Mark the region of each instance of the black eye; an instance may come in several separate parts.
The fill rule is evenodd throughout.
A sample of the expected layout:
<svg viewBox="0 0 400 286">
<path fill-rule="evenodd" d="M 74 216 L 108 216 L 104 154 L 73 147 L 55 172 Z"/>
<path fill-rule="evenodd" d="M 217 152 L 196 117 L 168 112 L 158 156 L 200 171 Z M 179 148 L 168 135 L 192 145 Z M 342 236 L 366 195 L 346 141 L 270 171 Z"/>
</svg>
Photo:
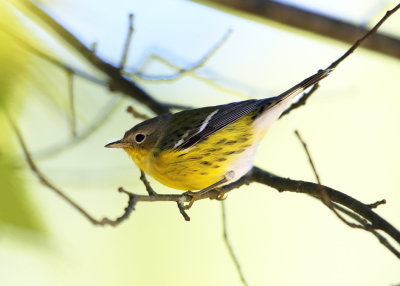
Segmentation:
<svg viewBox="0 0 400 286">
<path fill-rule="evenodd" d="M 140 133 L 136 135 L 135 138 L 135 139 L 137 143 L 141 143 L 145 138 L 146 136 L 144 134 L 140 134 Z"/>
</svg>

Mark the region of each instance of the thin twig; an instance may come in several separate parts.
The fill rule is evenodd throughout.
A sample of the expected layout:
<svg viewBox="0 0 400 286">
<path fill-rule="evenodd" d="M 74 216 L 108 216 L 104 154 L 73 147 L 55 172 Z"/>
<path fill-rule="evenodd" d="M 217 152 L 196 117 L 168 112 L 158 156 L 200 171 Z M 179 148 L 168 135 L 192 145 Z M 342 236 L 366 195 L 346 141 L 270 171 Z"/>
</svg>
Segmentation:
<svg viewBox="0 0 400 286">
<path fill-rule="evenodd" d="M 119 67 L 122 71 L 124 68 L 126 63 L 129 50 L 131 41 L 133 34 L 134 31 L 133 20 L 134 15 L 132 14 L 133 13 L 129 14 L 129 23 L 127 37 L 125 42 L 121 60 Z"/>
<path fill-rule="evenodd" d="M 281 177 L 256 167 L 254 167 L 248 175 L 229 185 L 222 187 L 225 190 L 231 190 L 239 187 L 245 184 L 256 182 L 269 186 L 281 192 L 287 191 L 311 195 L 312 196 L 321 199 L 321 187 L 323 188 L 332 202 L 335 202 L 353 211 L 362 217 L 370 221 L 374 229 L 379 229 L 383 231 L 395 240 L 400 246 L 400 232 L 392 225 L 372 210 L 369 206 L 350 196 L 329 187 L 320 185 L 315 183 Z"/>
<path fill-rule="evenodd" d="M 128 204 L 124 211 L 123 215 L 114 220 L 112 220 L 108 218 L 103 218 L 101 221 L 101 225 L 107 225 L 116 226 L 130 217 L 131 212 L 135 210 L 136 202 L 136 196 L 126 191 L 121 187 L 117 190 L 119 191 L 117 192 L 124 193 L 129 196 Z"/>
<path fill-rule="evenodd" d="M 108 86 L 107 82 L 69 65 L 66 63 L 39 50 L 23 39 L 20 38 L 16 35 L 10 33 L 6 30 L 1 30 L 9 36 L 13 37 L 18 43 L 33 54 L 40 58 L 45 60 L 50 63 L 64 70 L 71 75 L 75 75 L 92 82 L 102 86 Z M 162 103 L 170 109 L 175 109 L 182 110 L 191 109 L 191 107 L 184 105 L 172 103 Z M 137 113 L 132 114 L 137 118 L 147 119 L 150 118 L 146 115 L 135 112 Z M 97 45 L 95 41 L 92 45 L 93 53 L 95 53 L 95 49 Z M 110 112 L 114 109 L 113 108 L 109 108 Z M 103 116 L 104 119 L 108 118 L 108 116 Z M 109 114 L 108 110 L 104 113 Z M 88 129 L 92 129 L 93 125 Z M 104 120 L 98 120 L 102 122 Z M 87 136 L 81 136 L 85 138 Z M 130 110 L 127 112 L 131 112 Z"/>
<path fill-rule="evenodd" d="M 31 12 L 39 19 L 49 27 L 72 47 L 82 56 L 86 58 L 91 64 L 106 74 L 109 78 L 109 89 L 112 91 L 119 91 L 128 96 L 144 104 L 157 114 L 162 114 L 170 111 L 168 108 L 154 98 L 134 82 L 121 74 L 120 69 L 98 57 L 92 50 L 85 45 L 75 36 L 41 8 L 30 0 L 25 0 L 20 2 L 29 9 L 30 13 Z"/>
<path fill-rule="evenodd" d="M 288 109 L 285 110 L 281 115 L 279 119 L 287 115 L 293 110 L 302 106 L 306 104 L 308 99 L 310 98 L 312 94 L 316 92 L 316 91 L 319 87 L 319 82 L 312 86 L 312 87 L 308 92 L 304 93 L 298 101 L 291 104 Z"/>
<path fill-rule="evenodd" d="M 33 152 L 35 158 L 40 159 L 46 159 L 56 155 L 69 149 L 75 146 L 83 141 L 102 127 L 105 123 L 118 109 L 124 101 L 124 97 L 112 97 L 106 105 L 105 103 L 105 108 L 102 108 L 98 113 L 98 114 L 91 124 L 79 132 L 77 136 L 65 141 L 60 144 L 48 147 L 44 149 Z"/>
<path fill-rule="evenodd" d="M 339 58 L 331 64 L 328 68 L 335 68 L 345 59 L 351 54 L 367 39 L 373 34 L 376 33 L 380 26 L 393 14 L 399 9 L 400 9 L 400 3 L 399 3 L 392 9 L 386 12 L 386 14 L 379 20 L 377 24 L 376 24 L 362 37 L 353 44 L 350 49 L 349 49 Z"/>
<path fill-rule="evenodd" d="M 73 74 L 71 71 L 67 70 L 67 74 L 68 92 L 70 108 L 70 127 L 72 136 L 75 137 L 77 136 L 76 117 L 74 89 L 74 81 Z"/>
<path fill-rule="evenodd" d="M 378 23 L 373 26 L 366 34 L 355 42 L 343 55 L 333 62 L 330 65 L 327 69 L 335 68 L 351 54 L 372 35 L 377 32 L 377 31 L 382 24 L 393 14 L 400 8 L 400 3 L 392 9 L 386 12 L 386 14 L 382 17 Z M 297 102 L 292 104 L 284 113 L 283 112 L 280 118 L 286 115 L 293 110 L 305 104 L 306 102 L 317 89 L 319 84 L 315 84 L 309 92 L 304 94 L 302 98 Z"/>
<path fill-rule="evenodd" d="M 382 244 L 398 258 L 400 259 L 400 252 L 390 244 L 388 240 L 377 231 L 373 229 L 370 228 L 370 224 L 364 219 L 360 216 L 349 210 L 337 204 L 333 203 L 331 204 L 334 204 L 334 207 L 347 215 L 357 221 L 371 232 L 380 242 Z"/>
<path fill-rule="evenodd" d="M 364 35 L 368 30 L 364 27 L 359 24 L 347 22 L 326 14 L 315 12 L 308 8 L 301 8 L 300 5 L 282 3 L 287 1 L 249 0 L 216 0 L 204 1 L 194 0 L 206 4 L 212 2 L 217 3 L 249 13 L 266 18 L 275 22 L 294 27 L 296 29 L 302 29 L 313 34 L 318 34 L 329 38 L 338 40 L 352 44 L 358 35 Z M 386 35 L 385 33 L 377 33 L 365 44 L 365 48 L 400 59 L 400 40 L 395 36 Z M 293 0 L 289 2 L 295 3 Z"/>
<path fill-rule="evenodd" d="M 126 110 L 126 112 L 127 112 L 133 115 L 134 119 L 135 118 L 146 120 L 150 118 L 150 117 L 145 114 L 139 112 L 135 110 L 132 106 L 128 106 Z"/>
<path fill-rule="evenodd" d="M 143 113 L 141 113 L 139 112 L 130 105 L 126 108 L 126 112 L 127 112 L 133 115 L 134 118 L 146 120 L 151 118 L 151 117 Z M 171 109 L 184 110 L 188 110 L 193 108 L 185 105 L 175 104 L 171 104 L 165 103 L 166 106 Z"/>
<path fill-rule="evenodd" d="M 381 199 L 383 200 L 380 200 L 374 203 L 368 205 L 371 209 L 376 208 L 381 205 L 384 204 L 386 204 L 386 200 L 385 199 Z"/>
<path fill-rule="evenodd" d="M 194 108 L 186 105 L 171 103 L 163 103 L 171 109 L 184 110 L 192 109 Z"/>
<path fill-rule="evenodd" d="M 301 143 L 305 151 L 311 167 L 312 167 L 313 172 L 319 185 L 321 185 L 320 177 L 319 176 L 316 169 L 312 159 L 306 143 L 305 142 L 302 138 L 298 130 L 293 131 Z"/>
<path fill-rule="evenodd" d="M 175 73 L 168 75 L 148 75 L 143 73 L 139 71 L 133 72 L 125 72 L 126 75 L 132 76 L 136 76 L 142 79 L 152 81 L 169 81 L 178 79 L 183 76 L 203 66 L 216 52 L 226 41 L 231 34 L 233 29 L 229 29 L 218 41 L 217 43 L 212 46 L 210 50 L 203 55 L 197 62 L 191 64 L 186 67 L 181 68 Z"/>
<path fill-rule="evenodd" d="M 97 51 L 98 43 L 96 42 L 92 42 L 91 47 L 91 51 L 92 55 L 95 55 Z"/>
<path fill-rule="evenodd" d="M 149 196 L 156 196 L 157 194 L 151 186 L 148 180 L 147 179 L 145 174 L 144 171 L 140 170 L 141 174 L 140 179 L 142 181 L 146 188 L 147 193 L 148 191 Z"/>
<path fill-rule="evenodd" d="M 39 49 L 30 44 L 28 41 L 19 37 L 15 34 L 11 33 L 7 30 L 1 29 L 1 31 L 5 33 L 12 38 L 20 45 L 25 49 L 34 55 L 58 67 L 76 75 L 91 82 L 98 84 L 102 86 L 108 86 L 107 82 L 94 76 L 76 68 L 62 61 L 43 52 Z"/>
<path fill-rule="evenodd" d="M 44 185 L 55 192 L 59 196 L 66 201 L 91 222 L 96 225 L 100 224 L 102 223 L 98 221 L 89 214 L 82 208 L 71 199 L 67 196 L 59 189 L 52 184 L 39 169 L 36 165 L 30 154 L 28 150 L 21 134 L 19 130 L 11 118 L 9 117 L 9 121 L 17 137 L 19 143 L 23 151 L 26 160 L 30 168 L 33 172 L 39 179 L 40 183 Z"/>
<path fill-rule="evenodd" d="M 252 93 L 252 89 L 247 86 L 245 91 L 241 92 L 233 88 L 225 86 L 227 85 L 232 86 L 243 86 L 236 80 L 230 80 L 225 77 L 222 78 L 220 75 L 213 74 L 207 77 L 199 74 L 193 70 L 188 74 L 193 78 L 202 82 L 222 92 L 229 93 L 235 96 L 248 99 L 248 94 Z M 177 71 L 176 74 L 179 74 L 181 68 L 177 66 L 172 62 L 165 58 L 157 54 L 150 54 L 145 60 L 151 62 L 156 61 L 173 69 Z M 156 75 L 154 78 L 152 75 L 146 75 L 139 78 L 143 81 L 153 82 L 161 75 Z M 136 71 L 127 72 L 123 71 L 125 75 L 135 78 Z M 222 80 L 228 83 L 225 85 L 217 82 L 215 78 Z M 144 69 L 145 64 L 143 64 L 141 69 Z M 185 72 L 182 76 L 187 74 Z M 207 71 L 210 72 L 209 68 Z M 165 76 L 170 76 L 169 74 Z"/>
<path fill-rule="evenodd" d="M 322 185 L 318 174 L 315 166 L 312 159 L 306 143 L 302 138 L 299 132 L 296 129 L 295 133 L 302 145 L 307 155 L 310 164 L 319 186 L 321 195 L 320 196 L 321 201 L 330 209 L 331 209 L 340 220 L 350 227 L 353 228 L 363 229 L 364 230 L 370 232 L 375 235 L 382 244 L 387 248 L 395 255 L 400 259 L 400 253 L 382 236 L 374 229 L 374 225 L 369 223 L 352 212 L 347 210 L 336 204 L 332 203 L 326 191 Z M 351 217 L 361 224 L 355 224 L 350 222 L 343 217 L 339 212 L 339 211 Z M 365 205 L 370 208 L 375 207 L 383 203 L 383 200 L 370 205 Z"/>
<path fill-rule="evenodd" d="M 128 205 L 125 210 L 122 216 L 114 220 L 108 218 L 104 218 L 101 220 L 97 220 L 76 203 L 70 198 L 59 188 L 54 185 L 40 170 L 37 166 L 32 157 L 19 130 L 14 122 L 11 117 L 7 116 L 11 126 L 12 127 L 24 154 L 26 160 L 31 170 L 38 178 L 41 184 L 45 186 L 50 189 L 68 203 L 91 222 L 92 224 L 97 225 L 105 226 L 106 225 L 116 226 L 120 223 L 127 219 L 133 210 L 136 204 L 137 200 L 143 196 L 133 194 L 126 191 L 122 188 L 119 188 L 119 192 L 127 194 L 129 197 Z M 185 199 L 183 196 L 180 200 Z M 142 198 L 144 202 L 147 200 Z"/>
<path fill-rule="evenodd" d="M 234 252 L 228 236 L 227 227 L 226 213 L 224 201 L 220 201 L 221 211 L 222 222 L 223 234 L 223 239 L 226 246 L 228 250 L 230 257 L 234 264 L 237 272 L 241 281 L 243 285 L 247 286 L 248 285 L 241 268 L 239 261 L 236 256 Z"/>
<path fill-rule="evenodd" d="M 335 214 L 339 219 L 350 227 L 355 228 L 360 228 L 366 230 L 368 230 L 366 228 L 361 225 L 358 225 L 350 222 L 345 219 L 335 208 L 325 190 L 322 186 L 320 178 L 318 174 L 310 153 L 308 149 L 307 145 L 297 130 L 293 131 L 301 143 L 306 154 L 309 162 L 312 169 L 321 192 L 320 197 L 321 201 L 333 212 L 335 213 Z"/>
<path fill-rule="evenodd" d="M 9 36 L 14 38 L 18 43 L 30 52 L 40 58 L 45 60 L 50 63 L 60 68 L 72 73 L 77 76 L 97 84 L 101 86 L 109 86 L 109 83 L 90 74 L 76 68 L 58 59 L 47 54 L 36 48 L 26 41 L 27 40 L 22 39 L 6 30 L 1 29 L 1 31 L 5 33 Z M 197 79 L 202 81 L 211 86 L 224 92 L 230 93 L 239 96 L 244 96 L 244 94 L 240 93 L 235 90 L 222 86 L 214 82 L 210 79 L 204 78 L 193 73 L 191 73 L 191 76 Z M 191 107 L 184 105 L 173 103 L 161 103 L 170 109 L 176 109 L 180 110 L 193 109 Z M 177 67 L 172 63 L 161 57 L 156 55 L 154 55 L 149 57 L 156 60 L 158 60 L 172 68 L 179 70 L 182 70 Z M 97 42 L 92 42 L 92 53 L 95 54 L 95 50 L 97 46 Z M 124 71 L 120 72 L 126 75 L 132 75 Z M 149 79 L 149 81 L 155 81 L 155 79 Z M 142 80 L 146 80 L 146 78 L 141 78 Z"/>
<path fill-rule="evenodd" d="M 177 203 L 178 208 L 180 212 L 186 221 L 190 221 L 190 217 L 189 216 L 186 212 L 185 210 L 184 201 L 182 200 L 178 200 Z"/>
</svg>

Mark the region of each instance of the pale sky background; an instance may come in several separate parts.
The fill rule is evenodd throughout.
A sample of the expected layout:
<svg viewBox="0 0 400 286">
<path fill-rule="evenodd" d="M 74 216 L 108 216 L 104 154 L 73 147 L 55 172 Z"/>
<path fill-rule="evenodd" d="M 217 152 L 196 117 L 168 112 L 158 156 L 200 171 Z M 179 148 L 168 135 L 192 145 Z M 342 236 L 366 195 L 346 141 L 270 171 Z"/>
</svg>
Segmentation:
<svg viewBox="0 0 400 286">
<path fill-rule="evenodd" d="M 262 98 L 277 95 L 316 71 L 327 66 L 348 49 L 348 45 L 258 18 L 230 14 L 190 1 L 161 0 L 140 1 L 48 0 L 48 10 L 86 44 L 98 42 L 98 54 L 112 63 L 119 63 L 126 34 L 129 13 L 135 13 L 135 30 L 127 66 L 137 70 L 153 52 L 180 66 L 186 66 L 198 60 L 230 29 L 234 31 L 226 42 L 195 74 L 221 86 L 217 88 L 191 75 L 177 81 L 156 83 L 141 80 L 137 81 L 157 99 L 196 107 L 226 103 L 252 97 Z M 24 234 L 20 237 L 13 235 L 13 229 L 0 237 L 0 286 L 87 285 L 242 285 L 223 243 L 219 202 L 206 200 L 196 203 L 189 213 L 193 221 L 185 222 L 173 203 L 140 203 L 130 219 L 116 228 L 94 227 L 68 205 L 42 186 L 28 173 L 32 196 L 47 229 L 47 235 Z M 399 229 L 400 183 L 400 138 L 398 131 L 400 100 L 397 84 L 400 73 L 399 60 L 364 50 L 358 50 L 326 79 L 308 104 L 275 124 L 261 145 L 255 161 L 258 166 L 285 177 L 313 181 L 314 177 L 302 148 L 292 131 L 298 129 L 308 144 L 323 183 L 367 203 L 385 198 L 389 204 L 380 207 L 377 212 Z M 347 227 L 319 202 L 302 194 L 280 193 L 266 186 L 251 184 L 229 194 L 226 203 L 230 238 L 249 285 L 396 285 L 400 283 L 400 262 L 369 233 Z M 53 157 L 38 159 L 38 164 L 52 180 L 96 217 L 121 215 L 127 198 L 115 191 L 120 185 L 138 193 L 144 191 L 137 169 L 122 151 L 103 148 L 105 144 L 122 136 L 125 131 L 139 122 L 124 111 L 127 105 L 132 104 L 139 110 L 151 114 L 146 108 L 124 98 L 118 105 L 110 120 L 85 141 Z M 32 90 L 32 97 L 26 101 L 20 125 L 35 155 L 69 139 L 68 122 L 65 115 L 48 102 L 46 98 Z M 287 1 L 358 24 L 365 24 L 382 16 L 385 10 L 394 6 L 396 1 L 327 1 Z M 75 82 L 78 120 L 78 131 L 82 131 L 118 100 L 115 94 L 78 78 Z M 31 26 L 30 34 L 49 44 L 48 50 L 68 62 L 88 70 L 77 59 L 26 19 L 20 19 Z M 60 106 L 67 104 L 66 78 L 63 72 L 49 66 L 51 77 L 47 78 L 50 90 Z M 399 37 L 400 12 L 383 25 L 382 30 Z M 156 62 L 151 62 L 146 70 L 150 74 L 171 74 L 172 70 Z M 160 193 L 176 192 L 151 180 L 153 186 Z"/>
</svg>

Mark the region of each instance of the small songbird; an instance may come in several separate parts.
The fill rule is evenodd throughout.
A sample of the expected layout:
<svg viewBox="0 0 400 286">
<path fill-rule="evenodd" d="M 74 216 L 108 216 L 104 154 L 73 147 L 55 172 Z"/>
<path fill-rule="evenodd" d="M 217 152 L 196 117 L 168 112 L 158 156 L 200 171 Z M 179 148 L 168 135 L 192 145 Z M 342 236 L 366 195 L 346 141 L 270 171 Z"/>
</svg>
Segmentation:
<svg viewBox="0 0 400 286">
<path fill-rule="evenodd" d="M 247 173 L 253 167 L 253 160 L 260 142 L 273 122 L 279 118 L 282 113 L 291 103 L 294 97 L 330 74 L 331 69 L 321 70 L 278 96 L 264 99 L 253 99 L 221 105 L 181 111 L 174 114 L 165 114 L 142 122 L 126 132 L 122 139 L 108 144 L 104 147 L 115 148 L 123 148 L 139 168 L 163 184 L 174 189 L 193 191 L 198 190 L 203 193 L 215 188 L 234 182 Z"/>
</svg>

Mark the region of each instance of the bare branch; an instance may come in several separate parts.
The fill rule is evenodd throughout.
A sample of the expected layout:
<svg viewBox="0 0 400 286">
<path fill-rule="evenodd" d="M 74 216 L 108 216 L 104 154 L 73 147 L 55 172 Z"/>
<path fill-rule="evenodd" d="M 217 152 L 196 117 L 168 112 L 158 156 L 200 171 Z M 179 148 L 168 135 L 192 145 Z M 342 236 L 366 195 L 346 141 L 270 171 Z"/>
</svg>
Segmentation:
<svg viewBox="0 0 400 286">
<path fill-rule="evenodd" d="M 386 239 L 375 230 L 373 226 L 364 219 L 358 215 L 344 208 L 337 204 L 332 203 L 324 188 L 322 187 L 320 179 L 312 159 L 309 151 L 306 144 L 302 138 L 297 130 L 294 132 L 302 144 L 306 153 L 311 166 L 321 191 L 321 199 L 324 204 L 333 211 L 338 218 L 343 222 L 349 226 L 353 228 L 358 228 L 370 232 L 375 236 L 376 236 L 381 243 L 398 258 L 400 259 L 400 252 L 395 249 Z M 386 203 L 385 199 L 377 202 L 367 205 L 370 209 L 375 208 L 380 205 Z M 349 216 L 361 224 L 355 224 L 348 221 L 339 213 L 339 211 Z"/>
<path fill-rule="evenodd" d="M 379 201 L 378 201 L 374 203 L 368 205 L 371 209 L 376 208 L 381 205 L 384 204 L 386 204 L 386 200 L 384 199 Z"/>
<path fill-rule="evenodd" d="M 147 193 L 148 191 L 149 196 L 156 196 L 157 194 L 151 186 L 149 182 L 146 177 L 145 173 L 141 170 L 140 169 L 141 174 L 140 179 L 142 181 L 146 188 Z"/>
<path fill-rule="evenodd" d="M 264 17 L 280 23 L 321 35 L 348 43 L 353 44 L 356 39 L 362 35 L 368 33 L 368 28 L 358 26 L 354 24 L 304 9 L 276 1 L 262 0 L 212 0 L 211 2 L 218 3 L 242 11 Z M 400 40 L 381 33 L 372 36 L 368 42 L 364 46 L 365 48 L 391 56 L 400 58 Z"/>
<path fill-rule="evenodd" d="M 49 158 L 69 149 L 75 146 L 80 143 L 86 139 L 100 128 L 118 109 L 124 101 L 122 97 L 112 97 L 109 102 L 105 106 L 105 108 L 101 109 L 96 117 L 91 124 L 82 130 L 77 136 L 56 145 L 48 147 L 42 150 L 39 150 L 33 153 L 37 159 L 44 159 Z"/>
<path fill-rule="evenodd" d="M 122 71 L 124 69 L 127 59 L 127 57 L 129 50 L 132 37 L 134 31 L 133 20 L 134 15 L 133 14 L 129 14 L 129 23 L 128 32 L 124 47 L 121 60 L 119 67 Z"/>
<path fill-rule="evenodd" d="M 119 91 L 126 95 L 148 106 L 151 110 L 157 114 L 162 114 L 168 112 L 169 110 L 166 106 L 156 100 L 140 87 L 138 85 L 121 74 L 120 69 L 106 62 L 94 54 L 92 50 L 84 45 L 81 41 L 49 15 L 30 0 L 25 0 L 21 2 L 37 17 L 68 43 L 72 47 L 81 55 L 87 59 L 91 64 L 106 74 L 109 78 L 109 87 L 111 91 Z"/>
<path fill-rule="evenodd" d="M 165 103 L 166 106 L 171 109 L 184 110 L 192 109 L 194 107 L 192 107 L 185 105 L 178 104 L 172 103 Z"/>
<path fill-rule="evenodd" d="M 0 28 L 2 32 L 6 33 L 7 35 L 12 37 L 22 46 L 33 54 L 46 61 L 56 66 L 82 78 L 102 86 L 108 87 L 109 83 L 92 75 L 87 73 L 72 66 L 62 61 L 43 52 L 26 41 L 27 40 L 22 39 L 6 30 Z M 224 87 L 214 82 L 210 79 L 204 78 L 193 73 L 191 73 L 191 76 L 200 80 L 211 86 L 224 92 L 231 93 L 237 95 L 244 95 L 234 90 Z M 175 109 L 182 110 L 191 109 L 192 107 L 187 106 L 174 103 L 161 103 L 170 109 Z M 159 56 L 150 56 L 150 58 L 161 61 L 168 66 L 175 69 L 180 70 L 184 70 L 177 67 L 174 64 Z M 97 43 L 95 41 L 92 45 L 91 50 L 92 54 L 94 54 L 97 47 Z M 128 72 L 120 70 L 124 74 L 132 77 L 132 74 Z M 155 81 L 155 79 L 152 79 L 150 75 L 148 81 Z M 195 66 L 191 71 L 198 69 Z M 224 36 L 226 41 L 228 33 Z M 204 58 L 208 57 L 205 54 L 203 57 Z M 146 80 L 145 76 L 141 80 Z M 218 45 L 214 46 L 216 50 Z M 171 76 L 170 74 L 165 77 Z M 179 75 L 179 72 L 175 73 Z M 203 61 L 202 65 L 205 63 Z"/>
<path fill-rule="evenodd" d="M 359 39 L 353 44 L 349 50 L 338 59 L 329 66 L 328 68 L 335 68 L 345 59 L 356 50 L 359 46 L 365 42 L 365 40 L 373 36 L 373 34 L 377 33 L 378 30 L 381 25 L 393 14 L 399 9 L 400 9 L 400 3 L 397 5 L 392 9 L 386 12 L 386 14 L 368 31 L 364 34 L 364 36 Z M 396 52 L 398 57 L 400 58 L 400 41 L 398 40 L 397 39 L 399 47 L 397 47 Z M 371 44 L 371 39 L 367 42 Z"/>
<path fill-rule="evenodd" d="M 382 244 L 398 258 L 400 259 L 400 252 L 391 245 L 385 237 L 381 235 L 378 231 L 375 230 L 370 228 L 370 224 L 364 219 L 358 215 L 351 211 L 341 206 L 334 203 L 332 203 L 336 209 L 347 215 L 357 221 L 371 232 L 380 242 Z"/>
<path fill-rule="evenodd" d="M 247 286 L 248 284 L 241 269 L 241 267 L 237 258 L 234 252 L 228 236 L 227 228 L 226 213 L 224 201 L 221 201 L 220 205 L 221 207 L 222 224 L 223 232 L 223 236 L 224 242 L 228 250 L 230 257 L 234 264 L 237 272 L 241 281 L 243 285 Z"/>
<path fill-rule="evenodd" d="M 128 205 L 125 209 L 123 215 L 116 219 L 117 220 L 112 220 L 108 218 L 104 218 L 100 221 L 100 225 L 104 225 L 103 226 L 107 225 L 116 226 L 127 219 L 128 219 L 132 211 L 135 210 L 136 200 L 136 196 L 126 191 L 121 187 L 117 190 L 121 193 L 124 193 L 128 195 L 129 199 L 128 201 Z"/>
<path fill-rule="evenodd" d="M 177 202 L 178 208 L 180 212 L 186 221 L 190 221 L 190 217 L 189 216 L 186 212 L 185 210 L 184 201 L 182 200 L 178 200 Z"/>
<path fill-rule="evenodd" d="M 301 137 L 298 131 L 296 129 L 295 133 L 298 138 L 302 144 L 306 153 L 311 166 L 321 191 L 321 195 L 320 200 L 330 209 L 331 209 L 340 220 L 350 227 L 355 228 L 362 229 L 371 233 L 378 238 L 382 245 L 383 245 L 397 257 L 400 259 L 400 252 L 395 249 L 384 237 L 375 230 L 373 226 L 364 219 L 358 215 L 344 208 L 337 204 L 332 203 L 324 188 L 322 187 L 320 179 L 315 166 L 312 159 L 309 151 L 307 145 Z M 386 203 L 385 199 L 377 202 L 367 205 L 370 209 L 375 208 L 380 205 Z M 361 224 L 355 224 L 350 222 L 343 217 L 339 212 L 339 211 L 347 215 L 360 223 Z"/>
<path fill-rule="evenodd" d="M 392 237 L 396 242 L 400 244 L 400 232 L 389 223 L 377 214 L 367 205 L 343 193 L 326 186 L 321 186 L 317 184 L 300 180 L 296 180 L 280 177 L 256 167 L 253 167 L 250 173 L 246 176 L 228 186 L 222 187 L 227 189 L 236 188 L 246 183 L 256 182 L 267 185 L 281 192 L 287 191 L 307 194 L 317 198 L 321 198 L 321 187 L 324 189 L 331 201 L 346 207 L 371 222 L 373 228 L 382 230 Z"/>
<path fill-rule="evenodd" d="M 98 43 L 96 42 L 92 42 L 91 47 L 91 51 L 92 55 L 95 55 L 97 51 Z"/>
<path fill-rule="evenodd" d="M 207 62 L 209 58 L 213 56 L 216 52 L 226 41 L 231 34 L 233 29 L 229 29 L 218 41 L 216 44 L 212 46 L 210 50 L 203 55 L 201 59 L 194 63 L 193 63 L 186 67 L 178 69 L 176 73 L 168 75 L 147 75 L 139 71 L 133 72 L 123 72 L 127 75 L 132 76 L 136 76 L 142 79 L 152 81 L 169 81 L 178 79 L 183 76 L 203 66 Z M 176 68 L 175 65 L 169 64 L 169 66 Z"/>
<path fill-rule="evenodd" d="M 58 67 L 87 80 L 100 85 L 104 86 L 108 86 L 108 83 L 103 80 L 93 76 L 85 72 L 75 68 L 68 64 L 63 62 L 58 59 L 47 54 L 43 52 L 26 41 L 26 40 L 22 39 L 15 34 L 13 34 L 6 30 L 1 29 L 1 31 L 5 33 L 12 38 L 19 44 L 28 51 L 42 59 Z"/>
<path fill-rule="evenodd" d="M 217 90 L 219 90 L 222 92 L 229 93 L 235 96 L 248 99 L 248 95 L 253 90 L 249 87 L 238 83 L 237 79 L 231 80 L 224 78 L 218 76 L 218 79 L 228 83 L 227 85 L 233 86 L 237 86 L 246 87 L 246 92 L 238 91 L 238 90 L 220 83 L 219 83 L 217 79 L 213 78 L 216 75 L 212 75 L 208 77 L 195 72 L 198 69 L 194 69 L 193 71 L 183 73 L 182 76 L 189 75 L 193 78 L 202 82 Z M 175 74 L 180 74 L 181 68 L 177 66 L 173 63 L 167 59 L 159 55 L 155 54 L 152 54 L 145 58 L 148 62 L 152 61 L 156 61 L 161 63 L 177 71 Z M 152 75 L 147 75 L 139 78 L 144 81 L 154 82 L 157 77 L 168 77 L 172 75 L 157 75 L 153 77 Z M 127 71 L 122 71 L 125 75 L 135 78 L 137 73 L 136 71 L 126 72 Z M 168 107 L 173 108 L 169 105 L 167 104 Z M 144 72 L 139 72 L 144 75 Z M 188 107 L 183 109 L 189 109 Z M 182 109 L 181 107 L 177 109 Z"/>
<path fill-rule="evenodd" d="M 127 112 L 133 115 L 134 119 L 135 118 L 146 120 L 150 118 L 150 117 L 145 114 L 143 114 L 135 110 L 132 106 L 128 106 L 126 110 L 126 112 Z"/>
<path fill-rule="evenodd" d="M 368 39 L 376 33 L 381 25 L 393 14 L 400 8 L 400 3 L 392 9 L 386 12 L 386 14 L 382 17 L 378 23 L 371 28 L 371 30 L 365 32 L 364 36 L 359 39 L 339 58 L 333 62 L 331 64 L 327 69 L 335 68 L 351 54 L 362 44 Z M 297 102 L 292 104 L 281 116 L 282 117 L 290 112 L 295 109 L 305 104 L 308 99 L 318 88 L 318 84 L 316 84 L 308 93 L 304 94 L 302 98 Z M 400 49 L 397 49 L 397 54 L 400 50 Z M 400 57 L 400 54 L 397 56 Z M 367 42 L 370 43 L 371 41 Z M 400 47 L 400 40 L 399 45 Z"/>
<path fill-rule="evenodd" d="M 318 174 L 315 166 L 312 159 L 306 143 L 305 142 L 302 138 L 298 130 L 293 131 L 301 143 L 305 151 L 311 167 L 312 167 L 313 172 L 319 185 L 321 185 L 321 183 L 320 178 Z M 323 193 L 323 188 L 322 191 Z"/>
<path fill-rule="evenodd" d="M 72 136 L 75 137 L 77 136 L 76 117 L 75 103 L 74 92 L 74 82 L 73 73 L 67 70 L 67 74 L 68 92 L 70 108 L 70 127 Z"/>
<path fill-rule="evenodd" d="M 360 228 L 366 230 L 367 230 L 364 226 L 360 225 L 354 224 L 348 221 L 342 216 L 340 214 L 335 208 L 325 190 L 322 186 L 320 178 L 318 174 L 310 153 L 308 149 L 307 145 L 297 130 L 295 130 L 295 134 L 301 143 L 305 151 L 311 167 L 316 178 L 316 180 L 319 186 L 321 194 L 320 196 L 321 200 L 339 219 L 350 227 L 355 228 Z"/>
<path fill-rule="evenodd" d="M 108 225 L 115 226 L 117 225 L 129 217 L 135 206 L 138 198 L 142 198 L 143 201 L 147 201 L 142 196 L 133 194 L 126 191 L 122 188 L 119 188 L 119 192 L 127 194 L 129 197 L 128 205 L 125 209 L 123 215 L 115 220 L 112 220 L 108 218 L 104 218 L 101 220 L 97 220 L 76 203 L 64 193 L 61 189 L 57 187 L 40 171 L 29 152 L 27 148 L 24 140 L 19 130 L 9 115 L 8 120 L 16 135 L 19 143 L 24 154 L 26 160 L 31 170 L 38 178 L 41 184 L 50 189 L 64 200 L 85 217 L 94 225 L 101 225 L 103 226 Z M 186 197 L 181 197 L 184 199 Z"/>
<path fill-rule="evenodd" d="M 296 102 L 291 104 L 288 109 L 285 110 L 281 115 L 279 119 L 286 115 L 288 115 L 291 111 L 304 105 L 308 102 L 307 101 L 311 96 L 319 87 L 319 83 L 314 84 L 312 87 L 308 92 L 304 93 L 300 99 Z"/>
<path fill-rule="evenodd" d="M 50 189 L 73 207 L 84 216 L 92 223 L 96 225 L 103 223 L 95 219 L 82 208 L 71 199 L 67 196 L 58 188 L 53 185 L 45 176 L 39 169 L 36 165 L 29 152 L 19 130 L 15 124 L 9 116 L 9 121 L 17 137 L 19 143 L 23 151 L 26 160 L 29 166 L 33 173 L 37 176 L 39 180 L 42 184 Z"/>
</svg>

